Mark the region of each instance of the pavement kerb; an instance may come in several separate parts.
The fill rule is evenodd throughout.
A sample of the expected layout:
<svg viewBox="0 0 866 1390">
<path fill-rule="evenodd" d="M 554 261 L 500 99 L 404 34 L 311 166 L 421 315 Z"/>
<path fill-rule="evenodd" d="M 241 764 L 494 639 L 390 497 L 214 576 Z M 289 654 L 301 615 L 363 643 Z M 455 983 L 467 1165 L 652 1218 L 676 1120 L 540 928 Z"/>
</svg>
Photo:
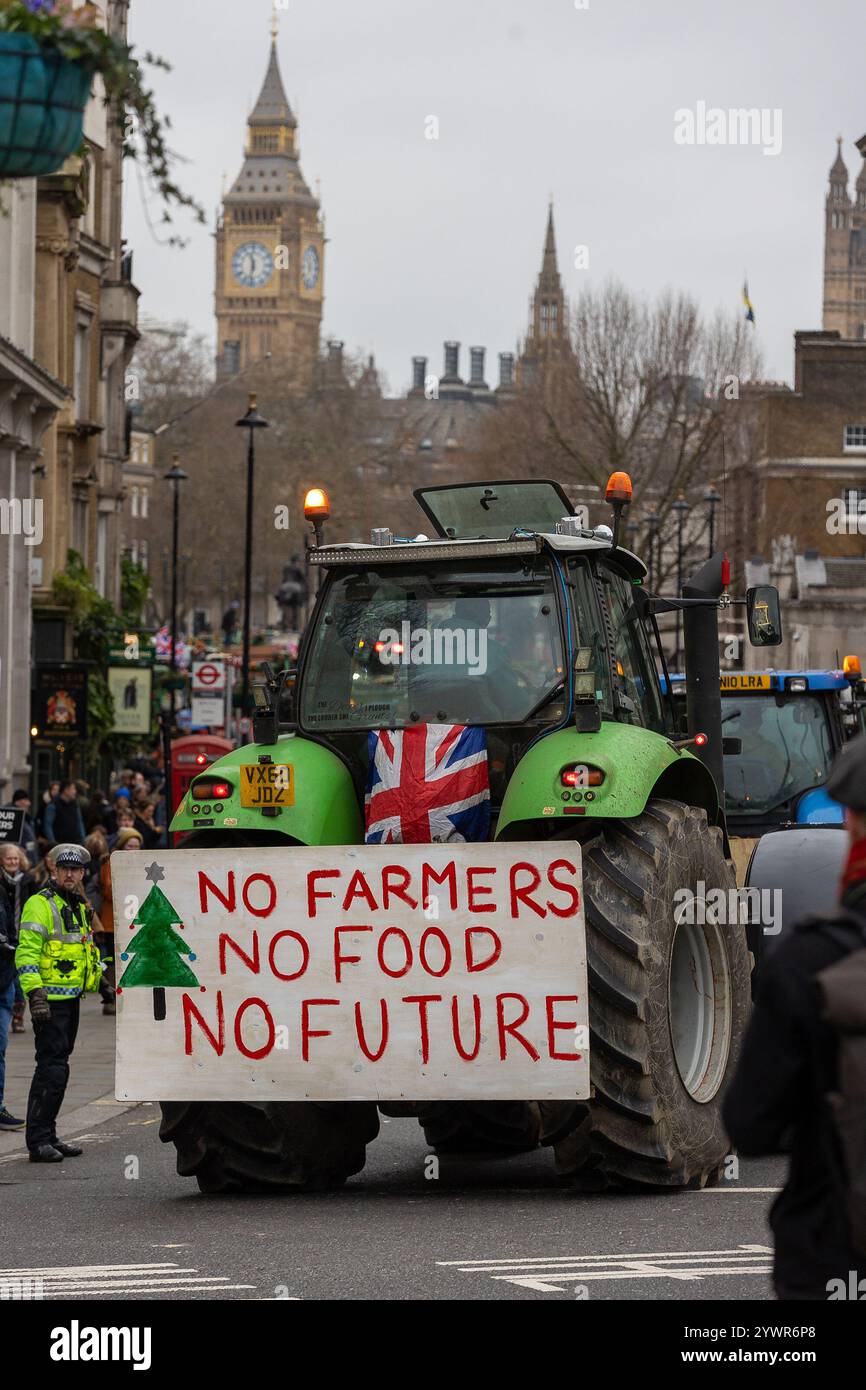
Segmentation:
<svg viewBox="0 0 866 1390">
<path fill-rule="evenodd" d="M 139 1107 L 143 1102 L 124 1102 L 116 1100 L 113 1092 L 109 1092 L 104 1095 L 67 1113 L 61 1111 L 58 1121 L 58 1135 L 65 1140 L 75 1137 L 76 1133 L 85 1133 Z M 12 1132 L 16 1142 L 10 1147 L 4 1146 L 4 1151 L 0 1159 L 0 1164 L 19 1158 L 27 1149 L 23 1130 Z"/>
</svg>

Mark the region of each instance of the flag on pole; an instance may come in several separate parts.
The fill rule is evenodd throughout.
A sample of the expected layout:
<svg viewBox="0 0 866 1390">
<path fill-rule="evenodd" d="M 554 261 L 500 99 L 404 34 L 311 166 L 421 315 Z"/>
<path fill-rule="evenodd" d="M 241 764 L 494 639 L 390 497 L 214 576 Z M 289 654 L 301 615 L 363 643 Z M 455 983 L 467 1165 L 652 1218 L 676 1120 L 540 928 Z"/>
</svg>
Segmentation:
<svg viewBox="0 0 866 1390">
<path fill-rule="evenodd" d="M 743 301 L 746 311 L 745 315 L 746 321 L 750 322 L 754 324 L 756 320 L 754 309 L 749 296 L 748 285 L 748 281 L 744 280 L 742 295 Z"/>
<path fill-rule="evenodd" d="M 443 843 L 455 841 L 484 841 L 491 824 L 486 732 L 483 728 L 454 725 L 421 724 L 399 731 L 372 732 L 367 736 L 370 761 L 365 801 L 365 842 L 370 843 Z"/>
</svg>

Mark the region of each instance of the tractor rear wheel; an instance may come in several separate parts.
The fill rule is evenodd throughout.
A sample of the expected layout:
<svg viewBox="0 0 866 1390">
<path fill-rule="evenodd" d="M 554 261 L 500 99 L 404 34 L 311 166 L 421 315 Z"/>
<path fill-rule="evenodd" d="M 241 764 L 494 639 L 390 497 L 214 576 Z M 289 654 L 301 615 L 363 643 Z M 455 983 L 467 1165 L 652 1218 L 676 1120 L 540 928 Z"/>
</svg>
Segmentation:
<svg viewBox="0 0 866 1390">
<path fill-rule="evenodd" d="M 209 1194 L 240 1192 L 272 1192 L 288 1189 L 318 1191 L 338 1187 L 364 1167 L 366 1144 L 374 1140 L 380 1127 L 375 1103 L 358 1102 L 336 1103 L 278 1103 L 162 1102 L 161 1141 L 174 1143 L 177 1150 L 177 1171 L 182 1177 L 195 1176 L 201 1191 Z"/>
<path fill-rule="evenodd" d="M 604 824 L 583 847 L 584 897 L 588 967 L 591 1077 L 595 1092 L 585 1122 L 554 1144 L 557 1167 L 564 1175 L 581 1172 L 597 1181 L 620 1181 L 662 1186 L 703 1186 L 717 1174 L 730 1148 L 721 1118 L 721 1099 L 737 1060 L 750 1004 L 750 966 L 744 927 L 701 905 L 701 894 L 735 888 L 734 870 L 724 855 L 721 829 L 708 825 L 705 811 L 670 799 L 654 799 L 639 818 Z"/>
</svg>

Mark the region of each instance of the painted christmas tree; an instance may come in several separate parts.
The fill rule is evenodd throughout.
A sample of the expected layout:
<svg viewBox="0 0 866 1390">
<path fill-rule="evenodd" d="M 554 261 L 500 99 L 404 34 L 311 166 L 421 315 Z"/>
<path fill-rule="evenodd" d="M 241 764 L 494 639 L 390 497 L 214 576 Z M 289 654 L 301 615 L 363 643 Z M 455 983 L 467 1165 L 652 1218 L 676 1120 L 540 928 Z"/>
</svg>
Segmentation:
<svg viewBox="0 0 866 1390">
<path fill-rule="evenodd" d="M 179 915 L 155 881 L 134 920 L 135 933 L 126 951 L 121 954 L 121 961 L 133 958 L 118 982 L 118 989 L 138 987 L 154 989 L 154 1018 L 160 1021 L 166 1017 L 165 987 L 199 986 L 197 978 L 180 957 L 187 956 L 191 961 L 196 958 L 187 943 L 174 929 L 173 924 L 180 924 Z"/>
</svg>

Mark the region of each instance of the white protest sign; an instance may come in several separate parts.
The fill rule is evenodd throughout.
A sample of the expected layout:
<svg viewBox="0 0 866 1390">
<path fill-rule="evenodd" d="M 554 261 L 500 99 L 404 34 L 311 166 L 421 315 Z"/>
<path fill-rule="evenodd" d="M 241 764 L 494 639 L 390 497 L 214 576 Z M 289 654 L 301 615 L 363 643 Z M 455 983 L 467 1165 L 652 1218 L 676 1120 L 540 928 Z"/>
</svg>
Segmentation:
<svg viewBox="0 0 866 1390">
<path fill-rule="evenodd" d="M 577 842 L 462 844 L 376 845 L 157 851 L 153 864 L 146 853 L 114 853 L 111 862 L 116 918 L 118 1006 L 116 1094 L 122 1100 L 581 1099 L 590 1096 L 586 964 L 580 848 Z"/>
</svg>

